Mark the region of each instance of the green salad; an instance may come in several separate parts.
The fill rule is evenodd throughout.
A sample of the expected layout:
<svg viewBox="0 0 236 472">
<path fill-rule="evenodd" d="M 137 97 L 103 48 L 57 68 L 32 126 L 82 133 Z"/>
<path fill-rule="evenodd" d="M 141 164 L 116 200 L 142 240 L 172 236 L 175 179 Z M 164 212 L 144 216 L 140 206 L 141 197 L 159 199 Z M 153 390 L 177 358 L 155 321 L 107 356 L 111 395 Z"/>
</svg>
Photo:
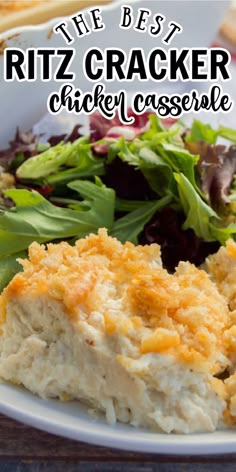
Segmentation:
<svg viewBox="0 0 236 472">
<path fill-rule="evenodd" d="M 0 291 L 21 267 L 17 261 L 18 257 L 27 257 L 28 246 L 34 241 L 41 243 L 67 241 L 73 244 L 75 240 L 97 232 L 98 228 L 106 227 L 110 235 L 118 238 L 121 242 L 130 241 L 135 244 L 149 244 L 155 242 L 161 245 L 164 265 L 168 270 L 173 271 L 179 260 L 189 260 L 197 265 L 201 264 L 209 253 L 217 251 L 218 247 L 236 234 L 236 187 L 235 183 L 236 159 L 236 130 L 220 126 L 217 130 L 197 120 L 193 121 L 191 128 L 187 128 L 182 121 L 161 122 L 155 115 L 136 116 L 133 126 L 124 126 L 116 119 L 109 121 L 96 113 L 90 119 L 90 135 L 81 137 L 79 126 L 68 136 L 55 136 L 44 143 L 31 133 L 23 133 L 18 130 L 8 149 L 0 151 Z M 219 137 L 224 139 L 225 144 L 218 144 Z"/>
</svg>

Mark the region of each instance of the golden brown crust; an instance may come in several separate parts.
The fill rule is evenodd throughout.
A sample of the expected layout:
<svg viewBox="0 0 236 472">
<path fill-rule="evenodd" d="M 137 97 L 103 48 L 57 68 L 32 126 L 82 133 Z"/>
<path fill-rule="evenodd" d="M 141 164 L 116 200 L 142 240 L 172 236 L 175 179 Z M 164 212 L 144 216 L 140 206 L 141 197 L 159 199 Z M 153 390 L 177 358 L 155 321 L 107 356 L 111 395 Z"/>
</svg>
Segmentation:
<svg viewBox="0 0 236 472">
<path fill-rule="evenodd" d="M 54 18 L 73 15 L 84 9 L 94 6 L 94 0 L 13 0 L 13 2 L 10 0 L 0 1 L 0 15 L 1 19 L 0 24 L 0 32 L 4 32 L 14 27 L 44 23 Z M 112 0 L 100 0 L 98 5 L 108 4 Z M 52 33 L 50 29 L 48 35 L 49 40 L 52 34 Z"/>
<path fill-rule="evenodd" d="M 30 8 L 34 7 L 38 4 L 41 3 L 45 3 L 45 0 L 4 0 L 0 1 L 0 14 L 1 16 L 8 15 L 12 13 Z M 46 1 L 50 1 L 52 0 L 48 0 Z"/>
<path fill-rule="evenodd" d="M 100 230 L 98 235 L 91 235 L 78 241 L 74 247 L 65 242 L 58 244 L 48 244 L 47 248 L 34 242 L 29 249 L 29 261 L 23 261 L 24 271 L 15 276 L 3 293 L 5 304 L 13 300 L 17 301 L 26 296 L 33 300 L 41 296 L 50 298 L 62 304 L 64 310 L 73 321 L 80 319 L 80 306 L 85 313 L 100 312 L 104 319 L 106 335 L 115 334 L 124 336 L 133 341 L 134 337 L 137 347 L 141 353 L 158 352 L 169 353 L 185 363 L 195 365 L 197 369 L 209 370 L 214 373 L 221 370 L 218 359 L 227 354 L 225 349 L 224 330 L 230 327 L 227 304 L 205 272 L 187 263 L 181 263 L 175 274 L 169 274 L 161 267 L 159 246 L 155 244 L 148 246 L 135 246 L 128 242 L 123 245 L 116 239 L 108 236 L 105 230 Z"/>
</svg>

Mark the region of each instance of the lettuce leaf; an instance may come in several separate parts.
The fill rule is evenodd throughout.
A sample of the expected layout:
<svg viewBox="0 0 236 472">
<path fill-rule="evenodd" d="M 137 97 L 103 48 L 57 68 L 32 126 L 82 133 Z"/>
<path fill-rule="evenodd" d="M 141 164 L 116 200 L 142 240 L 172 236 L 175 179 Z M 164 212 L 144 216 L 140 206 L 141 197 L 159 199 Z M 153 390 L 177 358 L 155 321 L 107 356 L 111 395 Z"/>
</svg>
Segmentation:
<svg viewBox="0 0 236 472">
<path fill-rule="evenodd" d="M 236 224 L 235 224 L 232 223 L 225 227 L 218 227 L 212 224 L 210 224 L 211 233 L 214 239 L 219 241 L 222 245 L 225 245 L 226 241 L 230 238 L 234 238 L 236 234 Z"/>
<path fill-rule="evenodd" d="M 187 143 L 190 142 L 203 141 L 209 144 L 215 144 L 218 137 L 222 137 L 236 143 L 236 130 L 220 125 L 218 129 L 216 130 L 211 127 L 211 125 L 202 122 L 198 120 L 194 120 L 191 128 L 188 134 L 185 139 Z"/>
<path fill-rule="evenodd" d="M 72 143 L 63 141 L 54 146 L 50 147 L 43 152 L 24 161 L 17 170 L 17 177 L 21 179 L 28 179 L 33 180 L 46 177 L 53 174 L 54 180 L 58 181 L 61 177 L 65 178 L 64 174 L 61 176 L 55 175 L 60 171 L 59 170 L 65 166 L 75 168 L 76 176 L 90 175 L 94 175 L 94 165 L 96 169 L 98 162 L 100 167 L 103 163 L 103 159 L 98 159 L 93 156 L 90 143 L 88 137 L 81 137 Z M 54 183 L 52 179 L 49 183 Z M 70 179 L 72 176 L 70 172 Z"/>
<path fill-rule="evenodd" d="M 100 158 L 101 159 L 88 160 L 90 159 L 85 160 L 81 160 L 80 165 L 48 175 L 45 179 L 48 184 L 53 187 L 60 185 L 61 186 L 65 185 L 70 182 L 82 178 L 88 178 L 94 176 L 100 176 L 105 174 L 104 165 L 104 161 Z"/>
<path fill-rule="evenodd" d="M 158 151 L 163 159 L 168 163 L 171 168 L 173 172 L 178 172 L 183 173 L 193 186 L 196 188 L 195 175 L 195 168 L 200 156 L 191 154 L 189 151 L 174 144 L 163 143 L 158 146 Z"/>
<path fill-rule="evenodd" d="M 78 211 L 67 208 L 61 208 L 54 205 L 48 201 L 37 192 L 23 189 L 12 189 L 5 191 L 5 195 L 13 200 L 17 206 L 5 212 L 0 218 L 0 257 L 18 252 L 27 249 L 30 244 L 34 241 L 41 243 L 61 239 L 65 239 L 76 236 L 78 238 L 86 236 L 89 232 L 95 232 L 101 227 L 107 227 L 108 229 L 112 226 L 114 219 L 115 197 L 115 192 L 104 185 L 97 182 L 95 183 L 84 181 L 76 181 L 70 184 L 71 188 L 79 193 L 86 203 L 87 210 Z"/>
<path fill-rule="evenodd" d="M 169 204 L 173 198 L 169 195 L 159 200 L 146 202 L 133 202 L 130 213 L 114 221 L 115 199 L 115 192 L 104 185 L 98 177 L 94 183 L 87 181 L 73 181 L 68 186 L 80 195 L 82 201 L 78 200 L 78 209 L 61 208 L 54 205 L 37 192 L 23 189 L 9 189 L 4 193 L 15 202 L 16 206 L 3 214 L 0 218 L 0 258 L 7 255 L 14 255 L 27 248 L 34 241 L 41 243 L 56 240 L 72 238 L 77 239 L 85 236 L 90 233 L 96 233 L 100 227 L 106 227 L 111 235 L 118 238 L 121 242 L 130 241 L 136 244 L 138 240 L 138 236 L 155 212 Z"/>
<path fill-rule="evenodd" d="M 180 201 L 186 217 L 183 227 L 183 229 L 192 228 L 197 236 L 207 241 L 218 241 L 222 244 L 226 243 L 227 239 L 236 235 L 236 224 L 230 224 L 224 227 L 224 220 L 220 218 L 218 214 L 208 205 L 203 200 L 183 174 L 175 174 L 175 178 L 177 183 Z"/>
<path fill-rule="evenodd" d="M 229 127 L 220 126 L 218 132 L 218 136 L 220 136 L 226 139 L 235 143 L 236 143 L 236 131 L 235 129 L 227 128 Z"/>
<path fill-rule="evenodd" d="M 205 203 L 186 177 L 182 174 L 174 174 L 175 181 L 176 179 L 178 189 L 180 202 L 186 216 L 186 219 L 184 223 L 183 228 L 184 229 L 192 228 L 197 236 L 207 241 L 211 241 L 216 240 L 214 236 L 211 229 L 210 223 L 213 218 L 217 219 L 219 218 L 215 211 L 211 207 Z"/>
<path fill-rule="evenodd" d="M 128 214 L 121 218 L 116 220 L 110 231 L 110 235 L 117 238 L 124 244 L 127 240 L 137 245 L 138 241 L 138 236 L 144 228 L 145 224 L 149 222 L 149 221 L 156 212 L 162 208 L 169 205 L 172 199 L 172 196 L 166 196 L 159 200 L 151 202 L 147 202 L 142 206 L 132 211 Z"/>
<path fill-rule="evenodd" d="M 195 179 L 195 170 L 199 157 L 193 154 L 183 147 L 183 144 L 179 145 L 169 141 L 172 132 L 164 132 L 165 138 L 162 132 L 155 135 L 150 141 L 144 140 L 137 138 L 131 143 L 126 142 L 122 137 L 113 149 L 113 154 L 115 148 L 121 160 L 141 171 L 152 189 L 160 196 L 165 196 L 171 192 L 175 194 L 175 187 L 173 184 L 173 172 L 182 172 L 197 190 Z"/>
<path fill-rule="evenodd" d="M 0 294 L 6 285 L 7 286 L 8 284 L 15 274 L 23 270 L 21 264 L 17 261 L 17 257 L 22 259 L 27 257 L 27 252 L 20 252 L 18 253 L 13 255 L 2 257 L 0 257 Z"/>
<path fill-rule="evenodd" d="M 172 171 L 170 166 L 155 152 L 144 142 L 137 139 L 131 144 L 128 144 L 122 137 L 119 142 L 119 149 L 118 154 L 121 160 L 138 169 L 142 172 L 144 176 L 147 180 L 152 190 L 154 190 L 157 194 L 162 196 L 166 194 L 168 190 L 172 176 Z"/>
</svg>

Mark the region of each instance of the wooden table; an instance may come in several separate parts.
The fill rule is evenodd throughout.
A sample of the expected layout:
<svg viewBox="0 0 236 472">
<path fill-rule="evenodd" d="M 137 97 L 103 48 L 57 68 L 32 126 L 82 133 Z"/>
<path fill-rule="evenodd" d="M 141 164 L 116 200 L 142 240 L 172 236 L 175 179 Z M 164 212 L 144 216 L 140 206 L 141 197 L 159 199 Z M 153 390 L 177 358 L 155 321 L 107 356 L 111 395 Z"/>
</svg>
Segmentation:
<svg viewBox="0 0 236 472">
<path fill-rule="evenodd" d="M 173 456 L 165 456 L 149 454 L 142 454 L 118 450 L 87 445 L 83 443 L 59 437 L 40 431 L 17 422 L 0 414 L 0 472 L 74 472 L 78 471 L 93 472 L 149 472 L 153 471 L 164 472 L 184 472 L 188 470 L 192 472 L 236 472 L 236 453 L 233 455 L 227 455 L 207 457 Z"/>
</svg>

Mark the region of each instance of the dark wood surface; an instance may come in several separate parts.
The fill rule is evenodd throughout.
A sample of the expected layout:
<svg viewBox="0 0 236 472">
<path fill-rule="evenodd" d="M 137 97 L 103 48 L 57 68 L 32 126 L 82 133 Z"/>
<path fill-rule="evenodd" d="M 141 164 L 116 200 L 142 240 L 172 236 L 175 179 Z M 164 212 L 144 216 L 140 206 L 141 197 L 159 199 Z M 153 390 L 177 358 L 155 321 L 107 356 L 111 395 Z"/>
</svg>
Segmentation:
<svg viewBox="0 0 236 472">
<path fill-rule="evenodd" d="M 188 470 L 192 472 L 236 472 L 236 454 L 206 457 L 174 456 L 164 456 L 160 455 L 136 453 L 107 448 L 98 447 L 67 439 L 46 433 L 17 422 L 0 414 L 0 472 L 72 472 L 76 471 L 97 472 L 119 472 L 123 471 L 134 472 L 138 471 L 143 472 L 159 471 L 162 472 L 184 472 Z"/>
</svg>

